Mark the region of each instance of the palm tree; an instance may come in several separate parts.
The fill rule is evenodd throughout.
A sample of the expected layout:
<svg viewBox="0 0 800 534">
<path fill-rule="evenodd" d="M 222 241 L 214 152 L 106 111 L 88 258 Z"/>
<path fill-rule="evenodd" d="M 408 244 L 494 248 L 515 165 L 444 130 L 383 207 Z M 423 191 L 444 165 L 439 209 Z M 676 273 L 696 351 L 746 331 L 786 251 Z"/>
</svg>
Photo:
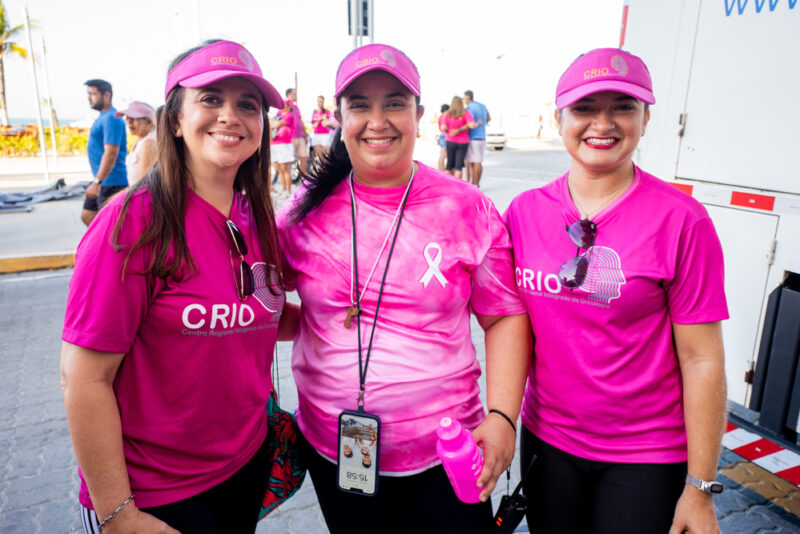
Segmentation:
<svg viewBox="0 0 800 534">
<path fill-rule="evenodd" d="M 0 0 L 0 107 L 2 126 L 9 126 L 9 121 L 7 109 L 5 90 L 4 63 L 5 54 L 16 54 L 23 58 L 27 58 L 28 50 L 22 47 L 14 41 L 21 33 L 24 28 L 23 23 L 12 27 L 9 22 L 6 16 L 6 11 Z"/>
</svg>

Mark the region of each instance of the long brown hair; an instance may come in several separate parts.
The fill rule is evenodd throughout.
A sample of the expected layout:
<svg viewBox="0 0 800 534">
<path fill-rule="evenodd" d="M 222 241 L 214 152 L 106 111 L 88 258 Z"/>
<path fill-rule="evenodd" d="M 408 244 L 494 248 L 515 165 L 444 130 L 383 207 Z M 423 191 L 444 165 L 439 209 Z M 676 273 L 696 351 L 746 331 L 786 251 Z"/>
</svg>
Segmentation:
<svg viewBox="0 0 800 534">
<path fill-rule="evenodd" d="M 148 190 L 152 203 L 152 214 L 143 232 L 127 252 L 123 267 L 123 276 L 131 255 L 140 248 L 152 248 L 143 274 L 149 275 L 166 280 L 169 276 L 181 280 L 187 270 L 193 272 L 195 265 L 187 244 L 185 228 L 185 218 L 187 202 L 186 190 L 189 186 L 190 175 L 185 164 L 185 145 L 183 139 L 174 135 L 183 101 L 184 87 L 176 86 L 168 95 L 157 125 L 157 164 L 145 177 L 126 194 L 112 237 L 112 243 L 119 252 L 125 247 L 119 244 L 119 237 L 132 199 L 139 190 Z M 278 247 L 277 232 L 270 193 L 270 132 L 267 115 L 268 106 L 262 97 L 262 110 L 265 126 L 263 130 L 259 149 L 239 166 L 233 186 L 234 190 L 246 195 L 254 221 L 265 260 L 282 269 L 283 263 Z M 217 40 L 210 40 L 179 55 L 171 62 L 168 71 L 173 68 L 190 54 Z M 174 259 L 170 261 L 168 257 L 171 247 L 174 247 Z"/>
<path fill-rule="evenodd" d="M 463 116 L 465 112 L 465 110 L 462 98 L 458 96 L 454 96 L 449 109 L 446 113 L 452 117 L 459 118 Z"/>
</svg>

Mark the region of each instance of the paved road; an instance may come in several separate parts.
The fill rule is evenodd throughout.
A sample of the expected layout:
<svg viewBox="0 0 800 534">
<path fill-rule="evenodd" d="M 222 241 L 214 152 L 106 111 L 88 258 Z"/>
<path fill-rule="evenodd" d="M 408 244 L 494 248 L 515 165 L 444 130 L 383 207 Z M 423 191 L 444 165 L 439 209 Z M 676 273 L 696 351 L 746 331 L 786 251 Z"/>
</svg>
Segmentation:
<svg viewBox="0 0 800 534">
<path fill-rule="evenodd" d="M 76 508 L 78 483 L 59 385 L 58 358 L 64 306 L 71 270 L 0 276 L 0 447 L 0 531 L 4 534 L 55 534 L 81 532 Z M 543 184 L 565 171 L 567 162 L 565 153 L 546 143 L 528 143 L 519 149 L 490 153 L 482 186 L 502 210 L 522 190 Z M 0 257 L 22 253 L 45 253 L 74 247 L 83 229 L 72 227 L 73 209 L 80 209 L 77 200 L 37 206 L 33 212 L 11 220 L 8 214 L 0 214 Z M 724 477 L 720 477 L 729 489 L 715 500 L 723 534 L 766 532 L 775 533 L 800 532 L 800 521 L 753 492 Z M 261 523 L 257 532 L 317 534 L 326 532 L 311 484 L 309 479 L 298 494 Z M 289 407 L 296 405 L 296 389 L 291 375 L 288 344 L 280 343 L 277 349 L 277 374 L 282 406 Z M 473 339 L 482 360 L 483 333 L 473 321 Z M 742 460 L 726 450 L 720 465 L 730 465 Z M 519 469 L 515 460 L 511 485 L 516 485 Z M 429 151 L 418 158 L 431 162 L 436 153 Z M 495 491 L 494 502 L 498 502 L 504 486 Z"/>
</svg>

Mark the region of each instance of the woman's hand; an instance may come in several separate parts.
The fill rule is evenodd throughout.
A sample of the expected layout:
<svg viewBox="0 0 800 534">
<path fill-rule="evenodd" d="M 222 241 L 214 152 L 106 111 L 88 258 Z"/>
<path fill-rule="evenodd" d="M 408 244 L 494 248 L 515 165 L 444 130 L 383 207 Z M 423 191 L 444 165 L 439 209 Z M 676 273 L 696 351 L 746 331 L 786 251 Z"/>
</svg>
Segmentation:
<svg viewBox="0 0 800 534">
<path fill-rule="evenodd" d="M 484 420 L 473 432 L 477 443 L 484 451 L 484 466 L 476 485 L 482 488 L 480 495 L 481 502 L 487 501 L 495 487 L 499 477 L 510 465 L 515 453 L 516 434 L 509 424 L 500 416 L 489 414 Z"/>
<path fill-rule="evenodd" d="M 686 530 L 692 534 L 719 534 L 720 532 L 713 503 L 712 495 L 707 494 L 696 488 L 686 485 L 676 507 L 672 525 L 669 534 L 683 534 Z"/>
<path fill-rule="evenodd" d="M 101 530 L 105 534 L 180 534 L 180 532 L 154 516 L 138 509 L 134 507 L 130 508 L 126 507 Z"/>
</svg>

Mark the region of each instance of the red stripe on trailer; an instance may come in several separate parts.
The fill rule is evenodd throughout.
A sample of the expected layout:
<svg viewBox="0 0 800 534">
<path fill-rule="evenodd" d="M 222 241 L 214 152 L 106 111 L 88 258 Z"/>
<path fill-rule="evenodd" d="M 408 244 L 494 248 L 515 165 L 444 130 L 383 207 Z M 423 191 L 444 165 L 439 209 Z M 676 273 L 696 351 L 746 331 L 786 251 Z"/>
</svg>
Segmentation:
<svg viewBox="0 0 800 534">
<path fill-rule="evenodd" d="M 759 209 L 767 211 L 772 211 L 775 203 L 775 197 L 771 196 L 733 191 L 731 194 L 731 205 Z"/>
<path fill-rule="evenodd" d="M 726 426 L 725 433 L 729 432 L 738 428 L 729 421 L 726 421 Z"/>
<path fill-rule="evenodd" d="M 751 461 L 773 453 L 782 450 L 782 447 L 766 439 L 762 439 L 738 448 L 734 450 L 734 452 Z"/>
<path fill-rule="evenodd" d="M 795 467 L 775 473 L 778 476 L 790 482 L 795 485 L 800 485 L 800 466 L 795 466 Z"/>
<path fill-rule="evenodd" d="M 670 182 L 671 185 L 687 194 L 691 196 L 693 192 L 694 186 L 689 184 L 680 183 L 674 182 Z"/>
<path fill-rule="evenodd" d="M 621 26 L 619 44 L 620 49 L 624 46 L 625 40 L 626 31 L 628 14 L 629 6 L 627 0 L 626 0 L 623 9 L 622 19 Z"/>
</svg>

